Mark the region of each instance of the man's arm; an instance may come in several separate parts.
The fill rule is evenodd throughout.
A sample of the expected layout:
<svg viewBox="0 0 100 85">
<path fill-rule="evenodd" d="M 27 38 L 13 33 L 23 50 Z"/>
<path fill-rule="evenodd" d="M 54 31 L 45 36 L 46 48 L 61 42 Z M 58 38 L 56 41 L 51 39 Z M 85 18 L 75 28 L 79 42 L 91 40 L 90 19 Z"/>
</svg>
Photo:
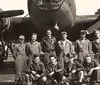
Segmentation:
<svg viewBox="0 0 100 85">
<path fill-rule="evenodd" d="M 25 52 L 26 50 L 26 54 L 29 58 L 30 51 L 30 47 L 28 43 L 26 45 Z"/>
<path fill-rule="evenodd" d="M 83 71 L 84 70 L 84 66 L 83 68 L 82 64 L 80 64 L 80 63 L 76 61 L 77 67 L 78 65 L 77 71 L 80 72 L 78 71 Z"/>
<path fill-rule="evenodd" d="M 42 74 L 39 76 L 43 77 L 46 73 L 45 67 L 43 63 L 41 64 L 42 66 L 41 65 L 42 69 L 41 67 L 42 70 Z"/>
<path fill-rule="evenodd" d="M 15 61 L 17 54 L 17 47 L 16 44 L 13 48 L 13 57 Z"/>
</svg>

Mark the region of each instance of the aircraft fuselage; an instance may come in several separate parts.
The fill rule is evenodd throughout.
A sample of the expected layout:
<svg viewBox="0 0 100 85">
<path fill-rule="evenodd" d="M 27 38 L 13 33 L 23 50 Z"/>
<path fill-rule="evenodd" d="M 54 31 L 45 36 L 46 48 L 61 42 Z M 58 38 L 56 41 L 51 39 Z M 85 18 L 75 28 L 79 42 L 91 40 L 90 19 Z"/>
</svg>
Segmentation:
<svg viewBox="0 0 100 85">
<path fill-rule="evenodd" d="M 58 21 L 58 25 L 60 29 L 67 27 L 68 27 L 67 29 L 73 26 L 75 22 L 76 14 L 76 6 L 74 0 L 43 0 L 45 1 L 41 0 L 28 0 L 28 8 L 29 14 L 33 23 L 38 29 L 38 30 L 43 31 L 47 29 L 45 28 L 53 28 L 53 27 Z"/>
</svg>

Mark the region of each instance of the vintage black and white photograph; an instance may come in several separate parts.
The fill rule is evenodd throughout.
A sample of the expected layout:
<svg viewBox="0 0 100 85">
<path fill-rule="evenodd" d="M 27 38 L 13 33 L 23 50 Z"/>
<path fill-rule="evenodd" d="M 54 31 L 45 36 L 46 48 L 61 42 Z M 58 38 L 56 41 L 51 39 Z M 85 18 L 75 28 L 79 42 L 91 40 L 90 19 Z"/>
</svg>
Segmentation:
<svg viewBox="0 0 100 85">
<path fill-rule="evenodd" d="M 0 85 L 100 85 L 100 0 L 0 0 Z"/>
</svg>

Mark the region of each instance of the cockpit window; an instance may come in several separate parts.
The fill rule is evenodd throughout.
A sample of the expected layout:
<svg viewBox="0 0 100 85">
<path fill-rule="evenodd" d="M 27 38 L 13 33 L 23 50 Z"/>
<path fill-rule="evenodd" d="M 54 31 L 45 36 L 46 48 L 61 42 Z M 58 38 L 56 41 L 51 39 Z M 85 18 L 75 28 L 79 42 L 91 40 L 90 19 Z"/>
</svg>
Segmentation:
<svg viewBox="0 0 100 85">
<path fill-rule="evenodd" d="M 37 8 L 38 6 L 38 9 L 45 10 L 55 10 L 59 8 L 62 4 L 64 1 L 65 0 L 33 0 L 34 3 Z"/>
<path fill-rule="evenodd" d="M 35 5 L 39 6 L 43 4 L 51 2 L 49 3 L 58 3 L 62 1 L 63 0 L 34 0 L 32 1 L 36 4 Z"/>
</svg>

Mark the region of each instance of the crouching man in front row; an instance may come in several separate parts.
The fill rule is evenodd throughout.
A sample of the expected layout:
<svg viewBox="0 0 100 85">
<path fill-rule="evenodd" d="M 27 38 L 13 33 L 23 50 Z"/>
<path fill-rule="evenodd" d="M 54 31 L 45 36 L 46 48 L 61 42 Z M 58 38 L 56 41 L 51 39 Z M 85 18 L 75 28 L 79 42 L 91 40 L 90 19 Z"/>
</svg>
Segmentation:
<svg viewBox="0 0 100 85">
<path fill-rule="evenodd" d="M 27 85 L 31 85 L 31 83 L 36 83 L 38 85 L 44 85 L 46 81 L 46 79 L 45 75 L 46 71 L 44 65 L 40 60 L 39 55 L 35 54 L 34 56 L 34 60 L 33 63 L 29 63 L 29 64 L 26 70 L 26 75 Z"/>
<path fill-rule="evenodd" d="M 56 84 L 57 85 L 61 85 L 63 75 L 60 63 L 58 63 L 55 55 L 52 54 L 49 56 L 50 62 L 47 66 L 46 68 L 47 70 L 47 80 L 46 85 L 52 85 Z"/>
<path fill-rule="evenodd" d="M 90 85 L 94 85 L 94 83 L 98 83 L 99 82 L 100 84 L 100 65 L 95 58 L 93 61 L 90 56 L 91 55 L 87 55 L 83 64 L 85 71 L 84 69 L 84 74 L 85 78 L 84 79 L 89 82 L 90 82 Z"/>
<path fill-rule="evenodd" d="M 70 53 L 69 53 L 65 56 L 69 58 L 67 59 L 69 59 L 67 63 L 65 63 L 64 68 L 65 71 L 64 72 L 63 80 L 65 80 L 66 84 L 69 85 L 69 84 L 73 85 L 74 82 L 72 81 L 78 81 L 78 85 L 82 85 L 83 73 L 84 68 L 83 67 L 80 63 L 74 60 L 74 54 Z"/>
</svg>

